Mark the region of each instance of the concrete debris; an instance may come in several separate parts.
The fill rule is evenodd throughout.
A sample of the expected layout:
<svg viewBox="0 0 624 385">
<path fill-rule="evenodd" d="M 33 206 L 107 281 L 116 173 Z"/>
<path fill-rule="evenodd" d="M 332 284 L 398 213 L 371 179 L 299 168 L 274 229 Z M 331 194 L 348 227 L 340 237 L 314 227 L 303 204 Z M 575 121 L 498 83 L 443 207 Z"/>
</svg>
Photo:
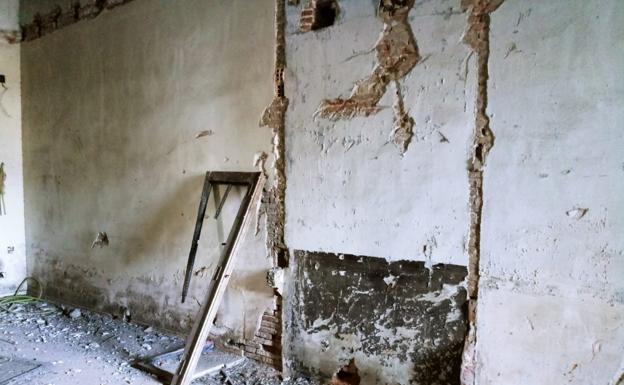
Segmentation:
<svg viewBox="0 0 624 385">
<path fill-rule="evenodd" d="M 71 319 L 77 319 L 81 317 L 82 315 L 82 313 L 80 309 L 76 308 L 72 310 L 68 315 Z"/>
<path fill-rule="evenodd" d="M 97 246 L 101 248 L 109 245 L 109 240 L 106 232 L 98 232 L 97 236 L 96 237 L 91 246 L 92 249 L 96 247 Z"/>
<path fill-rule="evenodd" d="M 116 384 L 155 385 L 160 384 L 156 379 L 130 365 L 133 360 L 156 355 L 184 346 L 184 339 L 131 323 L 126 323 L 109 315 L 103 315 L 84 310 L 79 318 L 71 319 L 64 314 L 62 308 L 42 301 L 34 304 L 16 305 L 11 312 L 0 312 L 0 340 L 2 355 L 14 359 L 43 364 L 41 369 L 21 375 L 16 383 L 33 385 L 64 384 L 92 384 L 111 385 Z M 319 385 L 318 380 L 300 377 L 283 380 L 279 371 L 245 358 L 242 364 L 225 370 L 230 382 L 239 385 Z M 223 385 L 223 375 L 216 373 L 192 382 L 198 385 Z"/>
<path fill-rule="evenodd" d="M 334 374 L 330 382 L 330 385 L 359 385 L 361 379 L 358 373 L 358 369 L 355 363 L 355 359 L 352 358 L 347 365 L 343 366 L 338 372 Z"/>
</svg>

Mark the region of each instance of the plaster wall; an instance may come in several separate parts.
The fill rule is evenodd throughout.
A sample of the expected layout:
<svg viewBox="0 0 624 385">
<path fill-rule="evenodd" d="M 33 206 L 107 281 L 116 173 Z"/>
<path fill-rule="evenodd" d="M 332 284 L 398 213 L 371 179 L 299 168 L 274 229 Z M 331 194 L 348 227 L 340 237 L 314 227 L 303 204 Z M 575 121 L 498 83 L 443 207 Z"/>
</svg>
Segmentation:
<svg viewBox="0 0 624 385">
<path fill-rule="evenodd" d="M 4 183 L 4 195 L 0 195 L 0 271 L 4 277 L 0 279 L 0 295 L 13 294 L 16 287 L 26 276 L 26 267 L 24 217 L 24 202 L 22 160 L 21 106 L 20 91 L 20 46 L 16 44 L 9 44 L 0 39 L 0 74 L 6 75 L 6 88 L 0 87 L 0 163 L 4 163 L 4 172 L 6 176 Z"/>
<path fill-rule="evenodd" d="M 128 308 L 134 320 L 174 330 L 187 330 L 203 298 L 241 195 L 238 190 L 230 194 L 220 220 L 213 220 L 214 200 L 209 202 L 189 297 L 184 305 L 180 304 L 180 294 L 204 176 L 206 170 L 253 171 L 254 153 L 270 149 L 270 131 L 258 127 L 258 118 L 272 97 L 273 33 L 273 1 L 177 1 L 139 0 L 103 13 L 93 20 L 79 22 L 22 45 L 22 70 L 24 101 L 24 150 L 28 257 L 31 273 L 46 283 L 46 297 L 117 314 Z M 250 231 L 244 242 L 218 317 L 216 332 L 236 341 L 252 338 L 263 311 L 273 306 L 273 295 L 264 278 L 272 262 L 265 257 L 264 240 Z M 99 231 L 108 233 L 109 246 L 90 248 Z"/>
<path fill-rule="evenodd" d="M 624 243 L 621 235 L 624 224 L 624 109 L 624 46 L 624 3 L 616 0 L 587 2 L 507 0 L 492 16 L 489 95 L 488 110 L 496 139 L 485 168 L 480 292 L 477 316 L 478 383 L 500 385 L 526 383 L 537 384 L 610 384 L 624 357 Z"/>
<path fill-rule="evenodd" d="M 301 7 L 290 7 L 288 16 L 286 93 L 290 101 L 286 124 L 287 157 L 286 230 L 287 246 L 295 249 L 377 256 L 393 260 L 423 260 L 430 265 L 437 263 L 468 264 L 465 246 L 469 223 L 466 162 L 471 141 L 474 80 L 473 61 L 466 61 L 471 51 L 461 41 L 466 21 L 456 1 L 440 0 L 416 3 L 408 17 L 422 59 L 405 77 L 399 80 L 406 110 L 415 122 L 412 141 L 404 156 L 390 140 L 393 124 L 393 96 L 396 87 L 391 83 L 380 103 L 381 111 L 373 116 L 333 121 L 314 114 L 324 99 L 348 96 L 356 83 L 370 74 L 376 63 L 374 48 L 384 25 L 376 15 L 377 3 L 354 0 L 340 1 L 339 18 L 333 27 L 306 33 L 297 32 Z"/>
<path fill-rule="evenodd" d="M 619 1 L 576 2 L 507 0 L 491 16 L 489 75 L 487 109 L 495 139 L 484 168 L 480 272 L 481 278 L 477 316 L 477 384 L 606 384 L 621 371 L 624 354 L 623 305 L 624 245 L 619 234 L 624 227 L 623 140 L 622 121 L 624 51 L 622 47 L 624 9 Z M 325 119 L 316 112 L 323 99 L 347 98 L 358 81 L 367 77 L 376 65 L 374 49 L 383 25 L 375 13 L 377 2 L 341 0 L 338 21 L 329 28 L 303 33 L 298 30 L 300 14 L 306 4 L 288 8 L 286 96 L 291 100 L 286 119 L 287 162 L 286 243 L 292 249 L 379 256 L 391 261 L 408 260 L 466 265 L 468 261 L 466 246 L 469 226 L 467 164 L 473 139 L 476 57 L 460 40 L 468 24 L 456 1 L 417 1 L 408 18 L 422 59 L 400 82 L 406 109 L 415 121 L 413 140 L 403 157 L 389 138 L 393 126 L 392 83 L 380 103 L 381 111 L 371 116 L 335 120 Z M 315 368 L 330 371 L 328 362 L 344 363 L 351 350 L 357 356 L 361 338 L 355 334 L 340 337 L 351 341 L 340 346 L 341 352 L 329 351 Z M 312 327 L 297 333 L 292 359 L 308 363 L 296 355 L 297 346 L 323 346 L 323 333 Z M 386 365 L 387 373 L 390 377 L 397 365 Z M 319 319 L 319 325 L 332 320 Z"/>
<path fill-rule="evenodd" d="M 317 252 L 374 256 L 391 263 L 407 265 L 424 262 L 426 277 L 436 264 L 467 265 L 466 243 L 470 223 L 468 202 L 469 188 L 466 165 L 472 140 L 476 67 L 469 48 L 460 41 L 467 21 L 457 1 L 417 2 L 407 17 L 422 60 L 398 81 L 406 110 L 414 120 L 412 141 L 404 155 L 392 141 L 396 85 L 391 83 L 379 103 L 380 111 L 375 115 L 338 120 L 324 119 L 317 111 L 323 100 L 348 97 L 356 83 L 370 75 L 377 63 L 374 47 L 382 34 L 383 22 L 377 14 L 378 2 L 339 1 L 339 15 L 335 25 L 321 30 L 303 33 L 299 31 L 300 14 L 308 2 L 288 9 L 286 95 L 290 101 L 286 117 L 287 184 L 286 197 L 286 242 L 289 248 Z M 448 354 L 463 341 L 465 314 L 453 307 L 438 307 L 452 293 L 465 293 L 463 282 L 447 285 L 443 291 L 433 291 L 424 299 L 408 295 L 406 301 L 414 299 L 420 308 L 410 316 L 392 316 L 384 298 L 395 298 L 390 285 L 382 284 L 367 295 L 364 288 L 382 279 L 397 279 L 414 284 L 415 280 L 406 272 L 395 277 L 385 271 L 372 271 L 360 276 L 352 268 L 334 269 L 328 288 L 358 282 L 338 295 L 348 316 L 339 317 L 342 308 L 327 313 L 305 314 L 302 296 L 296 285 L 303 280 L 308 285 L 318 284 L 296 272 L 302 253 L 295 253 L 287 281 L 287 324 L 284 343 L 287 366 L 330 375 L 355 356 L 363 384 L 406 383 L 429 383 L 432 375 L 443 384 L 460 383 L 451 359 L 436 360 L 437 354 Z M 372 310 L 363 315 L 354 315 L 360 293 L 367 299 Z M 320 284 L 313 291 L 326 295 L 322 302 L 331 308 L 335 304 L 327 299 L 337 294 Z M 316 275 L 326 271 L 327 266 L 319 262 Z M 393 308 L 408 308 L 401 298 Z M 429 316 L 443 312 L 439 322 Z M 386 327 L 396 321 L 401 327 Z M 407 317 L 410 321 L 404 324 L 400 317 Z M 436 335 L 436 326 L 445 331 Z M 463 300 L 456 305 L 462 309 Z"/>
<path fill-rule="evenodd" d="M 3 0 L 0 4 L 0 31 L 15 31 L 19 30 L 19 11 L 20 7 L 19 0 Z"/>
</svg>

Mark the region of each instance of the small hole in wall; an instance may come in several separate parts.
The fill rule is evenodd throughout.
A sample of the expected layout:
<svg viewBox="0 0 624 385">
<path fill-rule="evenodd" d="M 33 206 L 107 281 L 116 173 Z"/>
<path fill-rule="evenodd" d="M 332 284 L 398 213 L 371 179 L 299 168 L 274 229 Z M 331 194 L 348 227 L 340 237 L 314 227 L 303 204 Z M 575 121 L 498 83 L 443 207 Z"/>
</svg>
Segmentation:
<svg viewBox="0 0 624 385">
<path fill-rule="evenodd" d="M 317 30 L 331 26 L 334 24 L 338 14 L 338 5 L 336 0 L 317 0 L 316 5 L 314 11 L 314 21 L 311 28 L 313 30 Z"/>
</svg>

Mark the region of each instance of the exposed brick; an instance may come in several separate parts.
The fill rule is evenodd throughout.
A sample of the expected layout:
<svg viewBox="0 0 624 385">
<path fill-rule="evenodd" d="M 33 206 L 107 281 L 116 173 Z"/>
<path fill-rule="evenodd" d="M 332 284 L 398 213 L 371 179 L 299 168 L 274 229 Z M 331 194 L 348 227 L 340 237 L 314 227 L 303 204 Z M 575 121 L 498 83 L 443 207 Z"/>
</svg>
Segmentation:
<svg viewBox="0 0 624 385">
<path fill-rule="evenodd" d="M 280 324 L 280 319 L 277 317 L 273 315 L 265 313 L 262 317 L 263 322 L 270 322 L 276 324 Z"/>
</svg>

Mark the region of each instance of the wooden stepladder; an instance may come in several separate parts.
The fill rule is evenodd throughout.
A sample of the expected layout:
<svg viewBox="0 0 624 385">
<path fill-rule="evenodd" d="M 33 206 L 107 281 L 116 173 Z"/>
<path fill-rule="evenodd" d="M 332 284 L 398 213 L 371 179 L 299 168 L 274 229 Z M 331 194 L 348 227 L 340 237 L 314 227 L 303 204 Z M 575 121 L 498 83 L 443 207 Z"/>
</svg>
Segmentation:
<svg viewBox="0 0 624 385">
<path fill-rule="evenodd" d="M 265 180 L 260 172 L 213 172 L 206 173 L 194 234 L 189 255 L 182 295 L 182 303 L 186 299 L 193 271 L 193 267 L 209 196 L 212 189 L 222 185 L 228 186 L 217 207 L 215 218 L 218 217 L 230 191 L 233 186 L 247 187 L 236 216 L 234 220 L 221 255 L 219 262 L 209 286 L 208 292 L 186 343 L 181 361 L 171 381 L 171 385 L 188 385 L 195 377 L 195 370 L 211 328 L 233 269 L 235 255 L 250 221 L 253 216 L 252 203 L 257 201 L 260 197 Z"/>
</svg>

